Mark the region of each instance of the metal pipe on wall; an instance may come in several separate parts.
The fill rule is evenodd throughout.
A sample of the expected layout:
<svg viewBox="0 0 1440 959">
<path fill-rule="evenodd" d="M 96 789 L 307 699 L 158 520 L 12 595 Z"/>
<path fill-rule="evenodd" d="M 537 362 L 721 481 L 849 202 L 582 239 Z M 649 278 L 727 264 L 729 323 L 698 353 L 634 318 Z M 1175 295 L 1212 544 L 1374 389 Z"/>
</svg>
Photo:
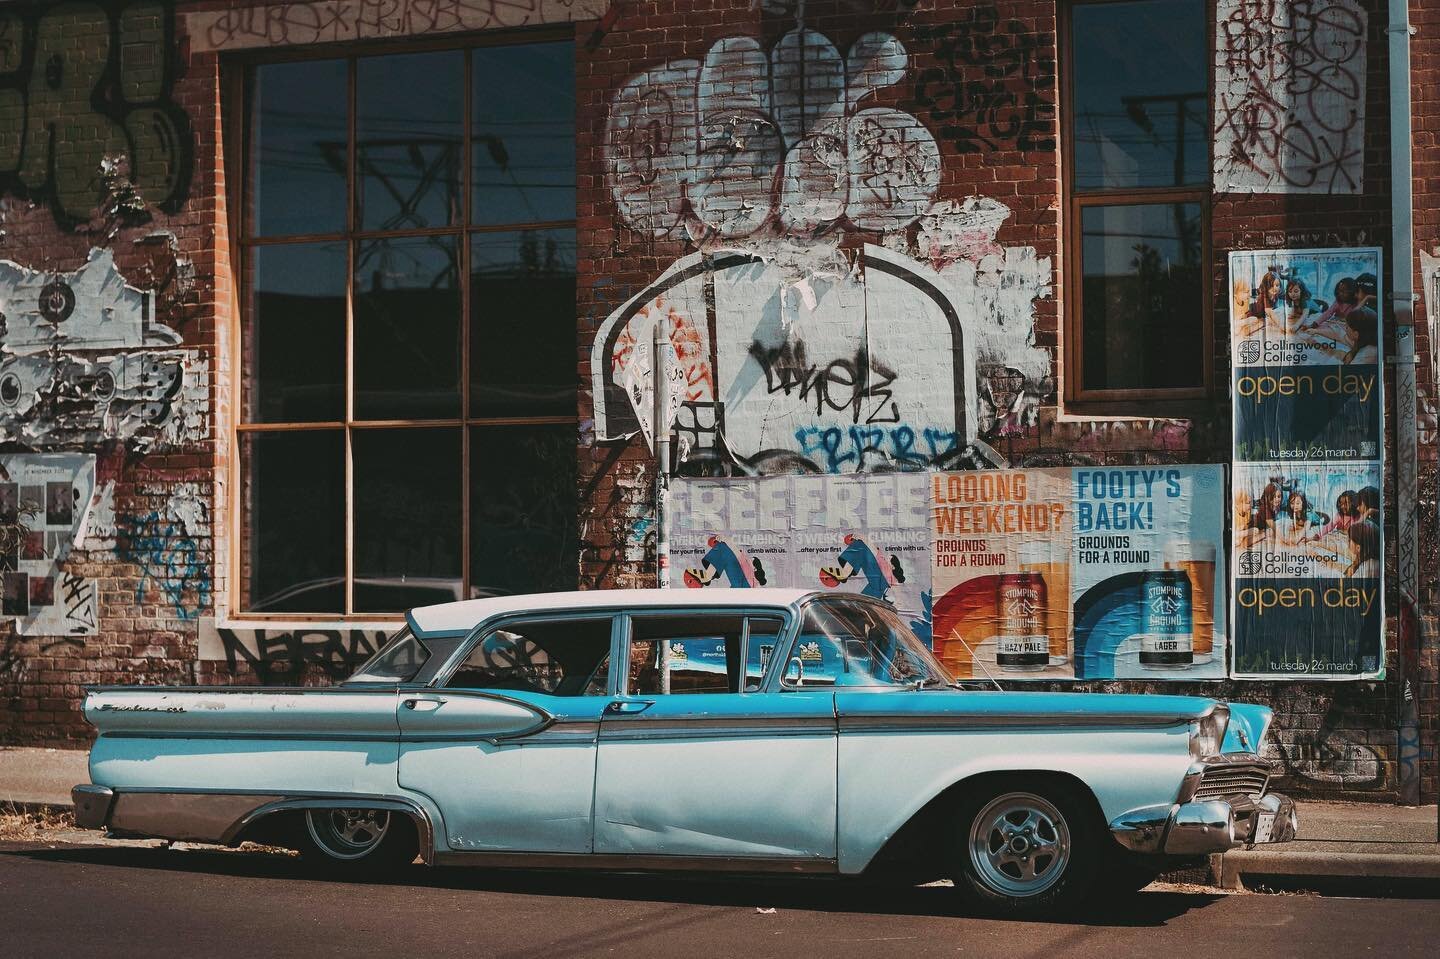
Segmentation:
<svg viewBox="0 0 1440 959">
<path fill-rule="evenodd" d="M 1414 245 L 1411 86 L 1409 0 L 1389 0 L 1389 78 L 1392 245 L 1391 301 L 1396 323 L 1396 348 L 1390 360 L 1395 369 L 1395 446 L 1393 459 L 1396 479 L 1397 546 L 1396 559 L 1400 613 L 1397 619 L 1399 638 L 1398 660 L 1403 686 L 1398 724 L 1398 792 L 1401 803 L 1418 804 L 1420 789 L 1418 711 L 1418 569 L 1419 555 L 1417 509 L 1417 392 L 1414 326 Z"/>
<path fill-rule="evenodd" d="M 666 379 L 666 363 L 669 341 L 664 319 L 657 315 L 652 332 L 651 356 L 653 377 L 651 427 L 656 463 L 656 541 L 657 587 L 669 588 L 669 525 L 668 488 L 670 461 L 670 428 Z"/>
</svg>

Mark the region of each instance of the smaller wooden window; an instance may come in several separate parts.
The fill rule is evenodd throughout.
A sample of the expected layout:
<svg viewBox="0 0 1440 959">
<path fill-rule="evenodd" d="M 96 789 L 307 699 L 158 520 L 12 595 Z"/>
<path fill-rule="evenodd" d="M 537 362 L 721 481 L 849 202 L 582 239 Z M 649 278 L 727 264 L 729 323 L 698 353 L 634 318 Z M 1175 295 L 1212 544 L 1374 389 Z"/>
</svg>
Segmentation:
<svg viewBox="0 0 1440 959">
<path fill-rule="evenodd" d="M 1167 412 L 1166 402 L 1198 400 L 1208 395 L 1212 378 L 1212 344 L 1209 289 L 1210 110 L 1207 4 L 1198 0 L 1075 0 L 1064 23 L 1065 162 L 1067 198 L 1065 388 L 1066 405 L 1081 411 L 1128 413 Z"/>
</svg>

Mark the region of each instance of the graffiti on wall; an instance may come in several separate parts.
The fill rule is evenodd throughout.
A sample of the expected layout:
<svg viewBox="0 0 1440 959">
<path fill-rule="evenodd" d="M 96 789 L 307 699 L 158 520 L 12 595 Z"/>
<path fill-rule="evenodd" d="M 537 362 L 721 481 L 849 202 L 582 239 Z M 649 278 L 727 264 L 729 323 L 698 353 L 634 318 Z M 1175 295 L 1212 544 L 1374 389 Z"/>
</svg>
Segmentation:
<svg viewBox="0 0 1440 959">
<path fill-rule="evenodd" d="M 211 581 L 204 540 L 208 539 L 210 526 L 207 498 L 196 483 L 180 483 L 169 491 L 163 508 L 135 515 L 119 515 L 115 535 L 116 555 L 123 562 L 132 563 L 140 568 L 135 594 L 135 604 L 143 604 L 152 590 L 156 591 L 174 614 L 182 620 L 196 619 L 209 604 Z"/>
<path fill-rule="evenodd" d="M 18 442 L 42 450 L 88 446 L 116 440 L 140 450 L 201 439 L 208 434 L 207 367 L 196 351 L 177 349 L 182 339 L 175 331 L 155 320 L 155 294 L 129 286 L 116 269 L 110 251 L 95 249 L 82 267 L 67 273 L 31 269 L 9 261 L 0 261 L 0 440 Z"/>
<path fill-rule="evenodd" d="M 67 453 L 59 454 L 0 454 L 0 615 L 15 622 L 18 634 L 29 636 L 92 636 L 97 630 L 95 583 L 62 567 L 77 542 L 85 537 L 95 485 L 96 458 L 89 454 Z"/>
<path fill-rule="evenodd" d="M 717 40 L 702 59 L 672 60 L 629 78 L 613 100 L 603 143 L 612 193 L 622 221 L 646 235 L 667 236 L 684 229 L 692 237 L 733 241 L 767 232 L 780 237 L 811 237 L 845 223 L 860 229 L 887 232 L 907 226 L 928 207 L 940 180 L 939 150 L 931 134 L 914 115 L 866 103 L 876 93 L 901 81 L 910 65 L 905 47 L 890 34 L 874 32 L 860 36 L 843 56 L 827 37 L 808 29 L 785 33 L 767 53 L 758 40 L 741 36 Z"/>
<path fill-rule="evenodd" d="M 610 0 L 398 0 L 310 0 L 186 13 L 186 28 L 194 49 L 201 51 L 223 50 L 411 36 L 594 19 L 606 12 Z"/>
<path fill-rule="evenodd" d="M 1360 193 L 1362 188 L 1365 115 L 1367 14 L 1359 0 L 1218 0 L 1217 11 L 1214 174 L 1216 192 L 1269 193 Z"/>
<path fill-rule="evenodd" d="M 999 465 L 996 455 L 980 440 L 1033 422 L 1039 391 L 1048 388 L 1050 355 L 1033 344 L 1033 300 L 1048 293 L 1050 264 L 1026 247 L 947 261 L 938 272 L 931 263 L 878 246 L 866 245 L 856 271 L 837 278 L 812 278 L 799 289 L 785 284 L 784 270 L 751 254 L 689 254 L 603 321 L 591 352 L 597 438 L 622 439 L 641 431 L 649 442 L 653 376 L 649 347 L 656 322 L 669 333 L 666 410 L 687 472 L 752 475 L 794 471 L 831 473 Z M 996 369 L 1009 370 L 1000 390 Z"/>
<path fill-rule="evenodd" d="M 1056 148 L 1056 129 L 1054 35 L 1032 32 L 1020 21 L 1002 18 L 994 4 L 982 4 L 957 11 L 945 23 L 916 25 L 912 31 L 915 39 L 931 45 L 936 64 L 918 72 L 914 100 L 938 126 L 939 135 L 961 153 L 990 152 L 999 150 L 1052 151 Z"/>
<path fill-rule="evenodd" d="M 331 680 L 344 679 L 382 647 L 396 628 L 395 624 L 370 626 L 358 624 L 342 628 L 299 624 L 293 625 L 277 624 L 270 629 L 220 627 L 213 618 L 205 617 L 199 623 L 198 660 L 224 663 L 224 669 L 234 676 L 249 668 L 263 682 L 298 680 L 312 667 Z"/>
<path fill-rule="evenodd" d="M 136 188 L 165 212 L 175 212 L 186 200 L 192 175 L 194 138 L 188 117 L 174 98 L 173 86 L 176 74 L 174 20 L 170 3 L 157 0 L 8 5 L 0 11 L 0 188 L 49 201 L 58 221 L 67 226 L 88 219 L 101 188 L 98 171 L 104 158 L 123 154 L 129 159 L 130 179 Z"/>
</svg>

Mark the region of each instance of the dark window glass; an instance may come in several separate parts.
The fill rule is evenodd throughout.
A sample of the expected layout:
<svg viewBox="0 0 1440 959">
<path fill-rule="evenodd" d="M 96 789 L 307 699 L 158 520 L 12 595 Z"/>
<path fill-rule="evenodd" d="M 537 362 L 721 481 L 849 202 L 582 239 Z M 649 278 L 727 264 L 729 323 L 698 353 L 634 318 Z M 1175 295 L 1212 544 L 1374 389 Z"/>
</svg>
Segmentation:
<svg viewBox="0 0 1440 959">
<path fill-rule="evenodd" d="M 575 235 L 573 229 L 478 233 L 471 237 L 471 416 L 538 415 L 574 415 L 576 407 L 577 356 L 575 306 Z"/>
<path fill-rule="evenodd" d="M 344 419 L 346 247 L 342 242 L 255 247 L 252 252 L 254 302 L 247 343 L 247 418 L 253 422 L 297 422 L 338 421 Z"/>
<path fill-rule="evenodd" d="M 576 173 L 574 136 L 575 96 L 573 45 L 567 42 L 481 48 L 473 52 L 472 221 L 477 224 L 506 224 L 566 220 L 574 217 Z"/>
<path fill-rule="evenodd" d="M 356 155 L 361 229 L 386 231 L 443 226 L 461 221 L 461 202 L 463 151 L 463 53 L 459 51 L 360 58 L 357 67 L 356 114 Z"/>
<path fill-rule="evenodd" d="M 346 228 L 347 102 L 347 64 L 342 60 L 266 64 L 255 69 L 252 99 L 251 144 L 255 165 L 249 196 L 254 221 L 251 235 L 262 236 L 332 233 Z"/>
<path fill-rule="evenodd" d="M 344 433 L 338 430 L 241 433 L 242 496 L 248 517 L 245 560 L 248 567 L 248 595 L 246 608 L 256 612 L 326 612 L 344 609 L 345 556 Z"/>
<path fill-rule="evenodd" d="M 737 692 L 742 616 L 693 614 L 673 617 L 637 617 L 633 619 L 630 646 L 630 692 L 638 695 Z"/>
<path fill-rule="evenodd" d="M 354 604 L 356 612 L 387 612 L 461 599 L 461 435 L 458 428 L 397 428 L 389 429 L 358 429 L 352 432 L 354 536 Z"/>
<path fill-rule="evenodd" d="M 446 685 L 451 688 L 515 690 L 563 696 L 605 695 L 612 620 L 607 618 L 511 623 L 486 635 L 471 652 Z"/>
<path fill-rule="evenodd" d="M 577 588 L 578 536 L 576 525 L 576 437 L 574 425 L 473 426 L 470 439 L 471 553 L 471 597 Z"/>
<path fill-rule="evenodd" d="M 363 240 L 356 248 L 354 323 L 354 416 L 361 420 L 452 418 L 460 415 L 460 295 L 457 239 L 449 236 Z"/>
<path fill-rule="evenodd" d="M 1207 5 L 1197 0 L 1133 0 L 1129 2 L 1080 4 L 1072 7 L 1072 119 L 1075 190 L 1207 184 L 1210 173 L 1208 79 L 1210 69 L 1205 16 Z"/>
<path fill-rule="evenodd" d="M 1082 216 L 1083 387 L 1087 390 L 1193 388 L 1203 385 L 1203 327 L 1204 294 L 1201 264 L 1201 206 L 1197 203 L 1083 207 Z"/>
</svg>

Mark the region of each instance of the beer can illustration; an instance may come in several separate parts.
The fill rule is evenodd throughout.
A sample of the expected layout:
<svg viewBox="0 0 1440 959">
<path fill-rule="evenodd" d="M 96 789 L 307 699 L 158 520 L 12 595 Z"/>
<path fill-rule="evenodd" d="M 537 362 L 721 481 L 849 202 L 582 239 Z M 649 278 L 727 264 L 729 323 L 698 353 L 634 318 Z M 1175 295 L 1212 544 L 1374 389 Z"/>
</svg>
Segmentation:
<svg viewBox="0 0 1440 959">
<path fill-rule="evenodd" d="M 1044 617 L 1048 604 L 1047 589 L 1043 574 L 1031 571 L 1003 574 L 997 584 L 997 605 L 1000 619 L 996 645 L 996 662 L 1000 668 L 1013 671 L 1032 671 L 1045 669 L 1049 662 L 1049 638 Z"/>
<path fill-rule="evenodd" d="M 1190 578 L 1183 569 L 1162 569 L 1146 571 L 1142 583 L 1143 601 L 1141 647 L 1139 658 L 1141 666 L 1152 668 L 1184 668 L 1193 664 L 1193 616 Z"/>
</svg>

